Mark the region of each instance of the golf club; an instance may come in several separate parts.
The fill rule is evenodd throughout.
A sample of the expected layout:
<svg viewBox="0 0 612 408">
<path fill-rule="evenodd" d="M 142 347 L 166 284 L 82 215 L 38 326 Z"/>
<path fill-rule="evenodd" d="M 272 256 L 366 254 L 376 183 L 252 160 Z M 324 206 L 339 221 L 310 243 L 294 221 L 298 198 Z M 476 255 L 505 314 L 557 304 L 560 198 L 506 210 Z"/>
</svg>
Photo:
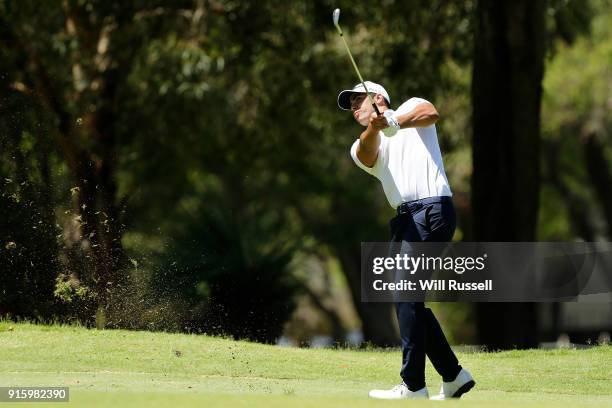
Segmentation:
<svg viewBox="0 0 612 408">
<path fill-rule="evenodd" d="M 381 115 L 369 92 L 362 77 L 345 39 L 341 28 L 339 24 L 340 10 L 341 9 L 337 8 L 333 11 L 333 21 L 336 28 L 343 42 L 350 59 L 360 81 L 363 86 L 366 93 L 369 99 L 369 100 L 377 114 L 377 115 Z"/>
</svg>

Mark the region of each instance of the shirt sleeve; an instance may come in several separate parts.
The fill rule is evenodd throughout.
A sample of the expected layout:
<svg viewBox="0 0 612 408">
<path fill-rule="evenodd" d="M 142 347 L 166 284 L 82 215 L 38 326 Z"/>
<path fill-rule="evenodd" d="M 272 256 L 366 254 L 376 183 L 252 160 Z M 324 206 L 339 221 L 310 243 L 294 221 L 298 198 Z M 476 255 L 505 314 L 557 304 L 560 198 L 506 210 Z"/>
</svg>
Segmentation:
<svg viewBox="0 0 612 408">
<path fill-rule="evenodd" d="M 362 163 L 357 156 L 357 148 L 361 140 L 357 139 L 352 145 L 350 150 L 350 154 L 353 160 L 357 166 L 369 174 L 379 178 L 385 163 L 387 162 L 387 143 L 388 145 L 387 137 L 381 134 L 381 140 L 380 144 L 377 158 L 375 163 L 373 167 L 369 167 Z"/>
<path fill-rule="evenodd" d="M 411 111 L 417 106 L 422 103 L 431 103 L 425 99 L 417 97 L 413 97 L 403 103 L 398 107 L 396 111 L 396 115 L 406 114 L 407 113 Z"/>
</svg>

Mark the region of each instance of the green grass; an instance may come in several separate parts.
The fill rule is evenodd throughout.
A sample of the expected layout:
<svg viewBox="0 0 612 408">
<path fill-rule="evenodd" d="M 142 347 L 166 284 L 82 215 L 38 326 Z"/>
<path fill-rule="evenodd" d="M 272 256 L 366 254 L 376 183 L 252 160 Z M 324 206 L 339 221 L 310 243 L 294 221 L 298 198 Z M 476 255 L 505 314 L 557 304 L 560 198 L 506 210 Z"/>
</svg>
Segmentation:
<svg viewBox="0 0 612 408">
<path fill-rule="evenodd" d="M 398 382 L 399 354 L 398 350 L 382 351 L 329 350 L 283 348 L 211 337 L 192 335 L 112 330 L 88 330 L 80 327 L 35 325 L 2 321 L 0 325 L 0 386 L 70 386 L 70 404 L 55 403 L 50 406 L 176 407 L 199 406 L 204 407 L 227 406 L 266 407 L 306 406 L 318 408 L 348 406 L 433 406 L 444 403 L 450 406 L 543 407 L 558 407 L 564 405 L 575 407 L 612 406 L 612 383 L 610 371 L 612 360 L 612 346 L 602 346 L 584 350 L 536 350 L 493 353 L 458 353 L 459 361 L 471 371 L 477 382 L 476 387 L 459 401 L 375 401 L 367 398 L 369 388 L 392 386 Z M 430 394 L 438 391 L 441 380 L 428 364 L 427 377 Z M 20 407 L 41 405 L 20 403 Z"/>
</svg>

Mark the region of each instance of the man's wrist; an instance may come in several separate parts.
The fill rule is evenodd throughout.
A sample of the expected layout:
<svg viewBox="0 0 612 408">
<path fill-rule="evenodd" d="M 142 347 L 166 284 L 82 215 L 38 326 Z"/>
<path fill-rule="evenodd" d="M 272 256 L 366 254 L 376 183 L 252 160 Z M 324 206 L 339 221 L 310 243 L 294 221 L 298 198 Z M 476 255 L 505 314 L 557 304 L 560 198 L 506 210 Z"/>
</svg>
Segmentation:
<svg viewBox="0 0 612 408">
<path fill-rule="evenodd" d="M 395 117 L 395 111 L 391 110 L 392 109 L 388 109 L 384 111 L 384 115 L 388 125 L 384 130 L 383 128 L 383 132 L 386 136 L 391 137 L 395 135 L 400 129 L 400 125 Z"/>
<path fill-rule="evenodd" d="M 374 137 L 378 134 L 379 130 L 375 129 L 370 123 L 365 130 L 363 134 L 365 135 L 363 136 L 368 138 L 370 137 Z"/>
</svg>

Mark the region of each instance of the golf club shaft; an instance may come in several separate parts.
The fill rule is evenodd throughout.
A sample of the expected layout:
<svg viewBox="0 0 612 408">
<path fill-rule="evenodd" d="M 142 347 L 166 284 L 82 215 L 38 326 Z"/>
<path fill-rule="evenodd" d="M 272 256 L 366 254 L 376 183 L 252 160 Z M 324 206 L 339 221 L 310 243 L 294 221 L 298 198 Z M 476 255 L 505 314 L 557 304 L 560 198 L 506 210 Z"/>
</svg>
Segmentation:
<svg viewBox="0 0 612 408">
<path fill-rule="evenodd" d="M 361 75 L 356 63 L 351 53 L 347 43 L 343 35 L 342 30 L 341 32 L 339 29 L 341 38 L 348 54 L 351 62 L 356 72 L 361 83 L 362 84 L 371 104 L 379 117 L 380 115 L 380 111 L 379 111 L 370 94 Z"/>
</svg>

